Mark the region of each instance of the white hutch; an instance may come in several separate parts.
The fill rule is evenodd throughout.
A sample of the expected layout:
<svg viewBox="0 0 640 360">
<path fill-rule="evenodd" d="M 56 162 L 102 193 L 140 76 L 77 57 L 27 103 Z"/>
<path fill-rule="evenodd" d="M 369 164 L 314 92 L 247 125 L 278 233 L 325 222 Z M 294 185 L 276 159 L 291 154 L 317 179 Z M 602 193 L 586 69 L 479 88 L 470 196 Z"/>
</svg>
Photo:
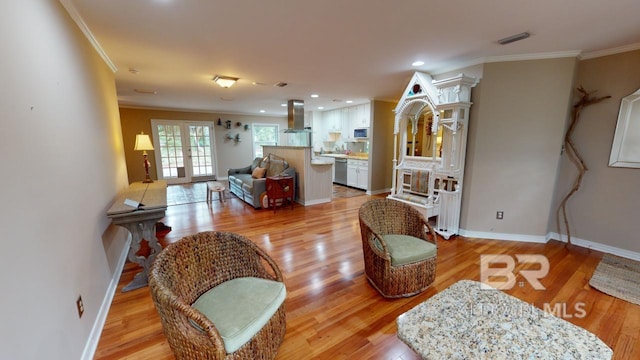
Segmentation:
<svg viewBox="0 0 640 360">
<path fill-rule="evenodd" d="M 435 217 L 435 230 L 446 239 L 458 234 L 466 148 L 471 89 L 478 81 L 474 78 L 463 74 L 447 79 L 435 81 L 428 74 L 415 72 L 395 110 L 393 171 L 392 188 L 389 198 L 410 204 L 420 210 L 426 218 Z"/>
</svg>

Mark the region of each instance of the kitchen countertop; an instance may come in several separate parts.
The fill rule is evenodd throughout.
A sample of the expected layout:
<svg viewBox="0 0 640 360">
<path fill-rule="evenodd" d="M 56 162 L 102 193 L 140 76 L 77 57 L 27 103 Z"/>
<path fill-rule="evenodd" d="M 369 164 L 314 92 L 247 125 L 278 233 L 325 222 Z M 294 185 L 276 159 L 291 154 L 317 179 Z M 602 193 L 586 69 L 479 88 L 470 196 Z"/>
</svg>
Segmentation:
<svg viewBox="0 0 640 360">
<path fill-rule="evenodd" d="M 360 160 L 368 160 L 368 156 L 366 155 L 351 155 L 336 153 L 324 153 L 316 156 L 320 156 L 338 158 L 355 159 Z"/>
</svg>

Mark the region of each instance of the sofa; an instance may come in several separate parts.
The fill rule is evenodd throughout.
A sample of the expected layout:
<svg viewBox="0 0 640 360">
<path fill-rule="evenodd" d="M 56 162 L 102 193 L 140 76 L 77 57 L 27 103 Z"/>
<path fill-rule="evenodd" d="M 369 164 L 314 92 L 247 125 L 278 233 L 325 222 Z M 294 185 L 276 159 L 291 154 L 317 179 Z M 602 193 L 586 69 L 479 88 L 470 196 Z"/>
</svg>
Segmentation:
<svg viewBox="0 0 640 360">
<path fill-rule="evenodd" d="M 229 191 L 255 208 L 268 208 L 266 196 L 266 177 L 277 176 L 292 176 L 294 179 L 294 188 L 295 186 L 295 168 L 289 166 L 289 163 L 281 158 L 270 154 L 264 158 L 258 157 L 253 160 L 252 164 L 241 168 L 233 168 L 228 170 Z"/>
</svg>

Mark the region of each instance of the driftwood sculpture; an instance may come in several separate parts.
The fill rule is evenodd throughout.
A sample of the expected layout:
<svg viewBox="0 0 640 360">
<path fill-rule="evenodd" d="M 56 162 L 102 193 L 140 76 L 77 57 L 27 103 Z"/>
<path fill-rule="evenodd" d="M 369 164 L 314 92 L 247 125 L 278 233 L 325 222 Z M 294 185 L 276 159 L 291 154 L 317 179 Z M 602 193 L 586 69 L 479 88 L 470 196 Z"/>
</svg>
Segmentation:
<svg viewBox="0 0 640 360">
<path fill-rule="evenodd" d="M 578 174 L 571 189 L 562 200 L 558 208 L 557 215 L 557 221 L 558 233 L 561 234 L 560 229 L 560 216 L 562 216 L 566 230 L 568 243 L 571 244 L 571 233 L 566 213 L 566 206 L 567 202 L 572 195 L 579 190 L 584 175 L 588 169 L 582 157 L 577 150 L 571 136 L 578 122 L 580 114 L 582 109 L 590 105 L 595 104 L 612 96 L 592 97 L 593 92 L 589 93 L 581 86 L 576 89 L 581 95 L 580 100 L 574 105 L 572 113 L 572 121 L 565 135 L 564 144 L 569 158 L 576 166 L 578 170 Z"/>
</svg>

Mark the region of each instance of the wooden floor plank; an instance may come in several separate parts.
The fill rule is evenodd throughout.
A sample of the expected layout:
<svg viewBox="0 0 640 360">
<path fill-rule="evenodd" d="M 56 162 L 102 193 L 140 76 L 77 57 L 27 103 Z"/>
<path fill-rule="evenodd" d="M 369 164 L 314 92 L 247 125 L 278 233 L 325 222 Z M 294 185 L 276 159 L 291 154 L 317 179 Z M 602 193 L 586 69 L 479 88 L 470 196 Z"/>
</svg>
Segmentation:
<svg viewBox="0 0 640 360">
<path fill-rule="evenodd" d="M 288 293 L 285 305 L 287 313 L 287 334 L 276 359 L 419 359 L 417 355 L 396 337 L 395 318 L 461 279 L 480 280 L 480 256 L 484 254 L 543 254 L 550 260 L 550 273 L 541 281 L 546 289 L 539 291 L 526 285 L 505 291 L 538 307 L 564 304 L 571 310 L 579 303 L 583 304 L 586 316 L 565 319 L 596 334 L 614 350 L 614 359 L 640 358 L 640 306 L 615 299 L 590 287 L 587 282 L 603 254 L 554 241 L 544 244 L 538 244 L 459 237 L 439 241 L 436 282 L 428 290 L 414 297 L 391 300 L 383 298 L 373 289 L 364 276 L 361 241 L 357 214 L 360 205 L 372 197 L 366 196 L 335 198 L 331 203 L 305 207 L 299 205 L 277 211 L 255 210 L 233 196 L 224 203 L 216 201 L 210 204 L 201 202 L 170 206 L 163 222 L 173 228 L 160 240 L 164 247 L 184 236 L 202 231 L 231 231 L 247 236 L 268 252 L 279 265 L 283 273 Z M 95 359 L 173 359 L 163 332 L 147 287 L 122 294 L 121 288 L 130 281 L 138 270 L 137 265 L 128 263 L 125 267 L 96 351 Z M 519 265 L 518 269 L 530 269 Z"/>
</svg>

